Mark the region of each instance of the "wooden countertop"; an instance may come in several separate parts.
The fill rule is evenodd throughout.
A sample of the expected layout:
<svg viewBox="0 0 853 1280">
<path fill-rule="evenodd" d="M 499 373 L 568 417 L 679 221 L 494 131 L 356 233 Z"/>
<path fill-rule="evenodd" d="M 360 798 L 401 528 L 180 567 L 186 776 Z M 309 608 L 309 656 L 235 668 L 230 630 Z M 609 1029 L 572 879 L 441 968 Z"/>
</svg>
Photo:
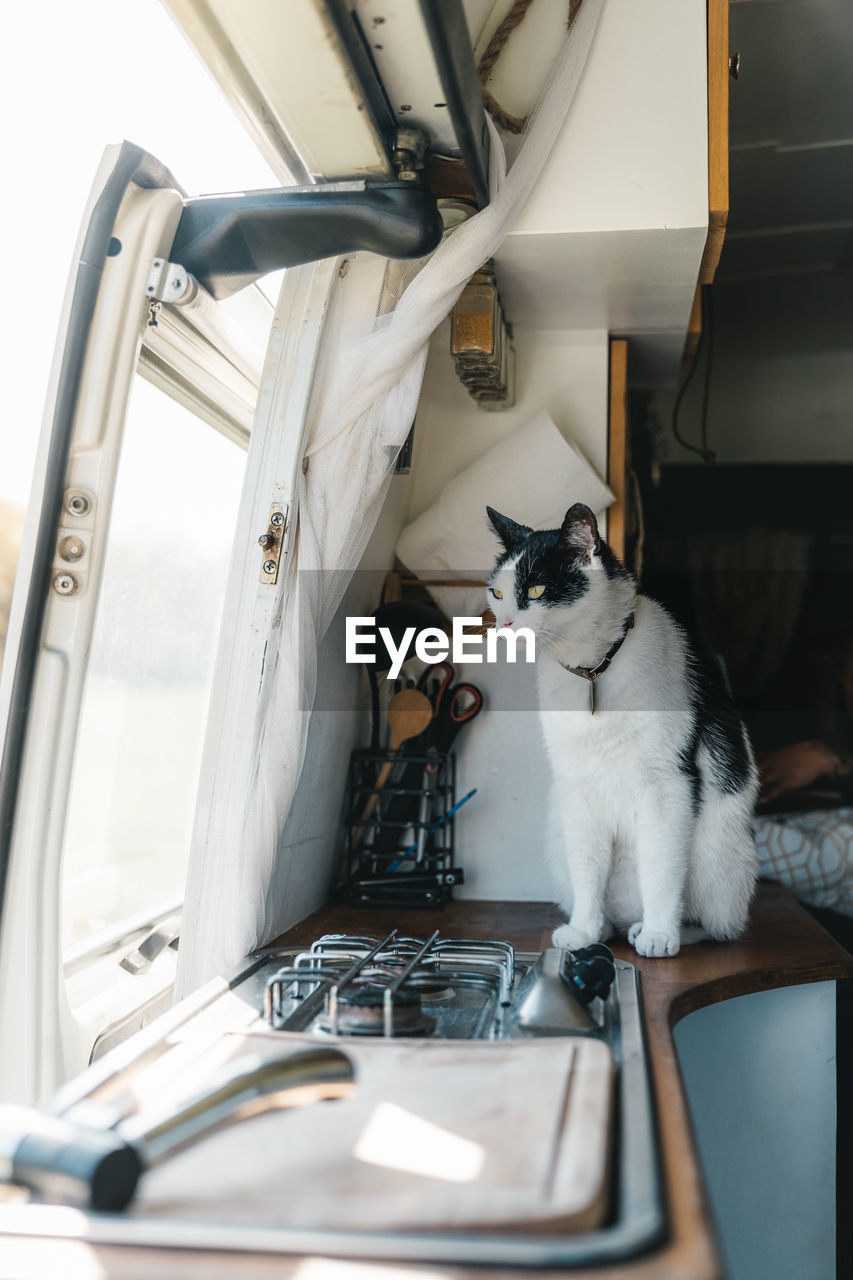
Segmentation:
<svg viewBox="0 0 853 1280">
<path fill-rule="evenodd" d="M 853 979 L 853 959 L 780 885 L 762 884 L 753 907 L 749 931 L 742 941 L 727 944 L 707 943 L 689 947 L 672 959 L 640 959 L 626 943 L 613 944 L 616 954 L 636 965 L 641 972 L 644 1012 L 659 1123 L 662 1163 L 670 1229 L 668 1241 L 647 1256 L 614 1267 L 554 1272 L 489 1271 L 493 1280 L 512 1280 L 537 1275 L 549 1280 L 570 1275 L 580 1280 L 719 1280 L 721 1275 L 672 1037 L 673 1025 L 689 1012 L 725 999 L 762 990 L 828 980 Z M 354 1262 L 319 1258 L 289 1259 L 281 1256 L 208 1253 L 90 1246 L 80 1242 L 20 1240 L 0 1240 L 0 1273 L 9 1279 L 71 1272 L 81 1280 L 147 1280 L 152 1275 L 190 1280 L 364 1280 L 471 1280 L 485 1273 L 464 1268 Z M 379 936 L 395 924 L 416 936 L 424 936 L 439 927 L 443 935 L 504 939 L 523 951 L 539 951 L 550 945 L 550 932 L 563 919 L 551 904 L 457 901 L 440 912 L 391 913 L 329 906 L 307 918 L 280 939 L 290 944 L 310 941 L 323 932 L 354 932 Z"/>
</svg>

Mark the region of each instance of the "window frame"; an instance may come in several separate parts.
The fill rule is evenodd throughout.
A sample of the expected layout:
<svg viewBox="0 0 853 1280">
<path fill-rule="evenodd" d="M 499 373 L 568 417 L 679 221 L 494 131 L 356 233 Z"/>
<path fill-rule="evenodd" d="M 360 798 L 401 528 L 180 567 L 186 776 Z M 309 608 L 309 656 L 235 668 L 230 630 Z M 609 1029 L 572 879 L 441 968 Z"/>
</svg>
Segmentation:
<svg viewBox="0 0 853 1280">
<path fill-rule="evenodd" d="M 4 731 L 2 858 L 4 901 L 0 939 L 0 1092 L 5 1099 L 36 1103 L 88 1062 L 94 1043 L 139 1005 L 152 1002 L 151 985 L 120 969 L 115 999 L 108 993 L 94 1022 L 81 1023 L 70 1007 L 66 987 L 67 976 L 128 948 L 140 926 L 136 920 L 63 956 L 60 934 L 62 855 L 69 790 L 116 475 L 131 388 L 137 370 L 211 426 L 246 449 L 262 362 L 207 294 L 183 316 L 177 307 L 161 307 L 156 336 L 150 333 L 146 284 L 153 259 L 169 256 L 184 198 L 164 166 L 128 143 L 107 148 L 95 179 L 73 264 L 56 349 L 10 620 L 0 693 L 0 723 Z M 78 533 L 86 547 L 79 565 L 67 566 L 58 547 L 68 532 Z M 247 304 L 270 325 L 274 309 L 256 287 Z M 85 494 L 91 505 L 83 516 L 72 515 L 66 503 L 72 491 Z M 177 904 L 148 908 L 144 928 L 156 926 Z M 54 584 L 62 571 L 76 579 L 76 589 L 63 597 Z"/>
<path fill-rule="evenodd" d="M 261 380 L 265 350 L 276 309 L 256 284 L 241 294 L 239 313 L 264 349 L 259 360 L 251 348 L 245 331 L 200 286 L 188 307 L 165 302 L 154 312 L 157 324 L 152 326 L 150 308 L 143 333 L 136 373 L 222 435 L 247 452 Z M 97 966 L 103 975 L 97 1021 L 87 1023 L 87 1036 L 93 1035 L 90 1062 L 152 1020 L 170 1004 L 176 970 L 176 952 L 168 948 L 155 963 L 156 972 L 146 977 L 144 992 L 138 992 L 136 978 L 119 967 L 123 957 L 167 920 L 183 911 L 183 896 L 168 895 L 92 937 L 62 950 L 63 979 L 66 989 L 77 973 Z M 77 1008 L 73 1009 L 75 1019 L 83 1021 Z M 60 899 L 62 894 L 62 868 L 60 864 Z"/>
</svg>

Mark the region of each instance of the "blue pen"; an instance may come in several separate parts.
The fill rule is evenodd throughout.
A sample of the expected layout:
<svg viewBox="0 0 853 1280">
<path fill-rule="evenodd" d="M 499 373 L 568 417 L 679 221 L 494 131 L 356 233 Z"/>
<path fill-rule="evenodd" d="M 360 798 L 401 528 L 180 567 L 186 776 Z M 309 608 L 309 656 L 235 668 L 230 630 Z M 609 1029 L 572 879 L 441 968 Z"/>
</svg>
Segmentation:
<svg viewBox="0 0 853 1280">
<path fill-rule="evenodd" d="M 441 818 L 431 827 L 427 830 L 426 835 L 432 834 L 440 826 L 451 817 L 476 794 L 477 788 L 474 788 L 461 799 Z M 405 859 L 412 855 L 417 850 L 417 841 L 408 848 L 386 869 L 389 873 L 395 871 Z"/>
</svg>

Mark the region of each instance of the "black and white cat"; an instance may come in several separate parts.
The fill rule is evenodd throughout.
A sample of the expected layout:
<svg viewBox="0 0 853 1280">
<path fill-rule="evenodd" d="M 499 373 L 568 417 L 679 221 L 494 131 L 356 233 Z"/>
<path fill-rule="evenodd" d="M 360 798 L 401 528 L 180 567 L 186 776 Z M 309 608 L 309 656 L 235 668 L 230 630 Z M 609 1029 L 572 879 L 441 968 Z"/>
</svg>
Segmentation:
<svg viewBox="0 0 853 1280">
<path fill-rule="evenodd" d="M 498 626 L 527 627 L 534 631 L 541 722 L 554 777 L 553 813 L 561 827 L 553 862 L 559 904 L 570 918 L 553 933 L 554 945 L 576 949 L 623 931 L 641 956 L 673 956 L 682 944 L 705 937 L 732 939 L 744 930 L 756 875 L 756 857 L 750 824 L 758 781 L 747 736 L 715 663 L 694 651 L 683 630 L 659 603 L 638 592 L 636 583 L 600 536 L 594 514 L 578 503 L 568 511 L 560 529 L 536 532 L 487 507 L 489 519 L 505 549 L 488 580 L 487 599 Z"/>
</svg>

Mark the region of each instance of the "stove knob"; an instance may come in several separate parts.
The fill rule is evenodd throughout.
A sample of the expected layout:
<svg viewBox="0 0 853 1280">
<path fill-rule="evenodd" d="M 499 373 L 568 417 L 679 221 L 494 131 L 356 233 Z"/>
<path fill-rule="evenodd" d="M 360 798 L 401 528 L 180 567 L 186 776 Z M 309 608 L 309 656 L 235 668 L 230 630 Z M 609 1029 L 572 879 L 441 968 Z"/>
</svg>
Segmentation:
<svg viewBox="0 0 853 1280">
<path fill-rule="evenodd" d="M 613 952 L 604 943 L 596 943 L 575 951 L 572 953 L 575 958 L 587 959 L 597 955 L 613 963 L 614 958 Z"/>
<path fill-rule="evenodd" d="M 568 973 L 570 983 L 578 999 L 587 1005 L 597 996 L 603 998 L 607 996 L 615 975 L 614 963 L 601 954 L 595 953 L 586 958 L 582 952 L 575 952 L 569 962 Z"/>
</svg>

